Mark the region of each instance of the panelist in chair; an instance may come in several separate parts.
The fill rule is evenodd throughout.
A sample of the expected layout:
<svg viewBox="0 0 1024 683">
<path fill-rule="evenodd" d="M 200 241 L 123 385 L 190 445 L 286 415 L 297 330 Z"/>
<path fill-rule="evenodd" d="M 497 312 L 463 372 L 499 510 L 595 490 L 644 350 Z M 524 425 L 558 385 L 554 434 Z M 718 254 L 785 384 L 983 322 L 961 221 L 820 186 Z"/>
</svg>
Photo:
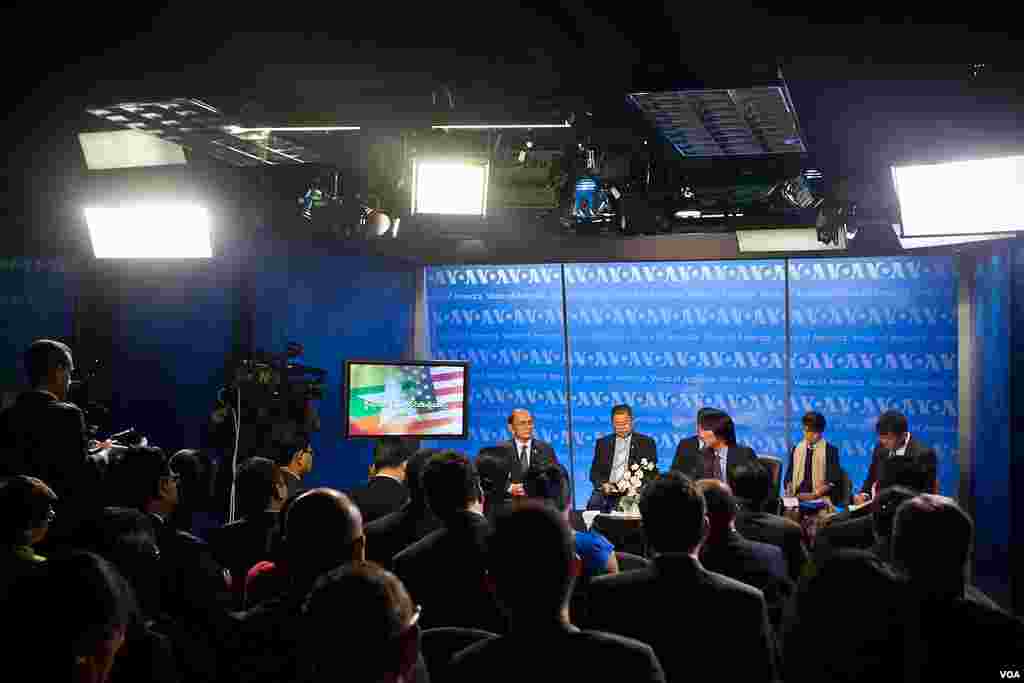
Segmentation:
<svg viewBox="0 0 1024 683">
<path fill-rule="evenodd" d="M 893 458 L 904 457 L 914 460 L 930 471 L 933 475 L 937 475 L 937 456 L 935 450 L 914 438 L 910 432 L 906 416 L 894 410 L 883 412 L 879 418 L 876 426 L 879 442 L 874 451 L 868 474 L 858 495 L 854 497 L 854 503 L 859 504 L 865 502 L 875 494 L 874 490 L 876 483 L 886 478 L 884 472 L 887 462 Z M 932 493 L 938 494 L 938 477 L 934 476 Z"/>
<path fill-rule="evenodd" d="M 701 451 L 689 454 L 682 458 L 676 458 L 673 468 L 694 479 L 715 479 L 726 483 L 731 480 L 731 475 L 734 468 L 741 464 L 760 466 L 752 449 L 746 446 L 738 445 L 736 441 L 734 422 L 730 416 L 723 412 L 715 410 L 701 415 L 698 435 L 704 447 Z"/>
<path fill-rule="evenodd" d="M 716 408 L 705 406 L 698 410 L 696 418 L 696 433 L 693 435 L 679 442 L 673 462 L 670 469 L 681 471 L 686 471 L 685 468 L 686 463 L 699 458 L 699 453 L 707 447 L 700 435 L 702 431 L 700 426 L 703 418 L 710 415 L 723 412 Z"/>
<path fill-rule="evenodd" d="M 514 409 L 508 418 L 508 426 L 512 439 L 497 444 L 502 450 L 509 476 L 510 483 L 509 492 L 515 496 L 525 495 L 522 483 L 526 471 L 533 465 L 542 466 L 557 464 L 557 459 L 551 445 L 533 437 L 533 418 L 526 409 Z"/>
<path fill-rule="evenodd" d="M 786 495 L 798 498 L 802 501 L 814 501 L 828 498 L 832 506 L 842 504 L 839 498 L 842 494 L 842 474 L 837 447 L 824 439 L 823 435 L 827 422 L 822 414 L 812 411 L 804 415 L 802 419 L 804 437 L 791 451 L 784 481 Z"/>
<path fill-rule="evenodd" d="M 656 469 L 657 465 L 657 448 L 654 439 L 648 436 L 633 432 L 633 415 L 630 406 L 622 404 L 612 407 L 611 417 L 614 433 L 600 438 L 595 442 L 595 451 L 590 472 L 590 480 L 593 485 L 593 491 L 586 509 L 610 512 L 617 498 L 615 484 L 629 474 L 632 465 L 642 466 L 644 459 Z"/>
</svg>

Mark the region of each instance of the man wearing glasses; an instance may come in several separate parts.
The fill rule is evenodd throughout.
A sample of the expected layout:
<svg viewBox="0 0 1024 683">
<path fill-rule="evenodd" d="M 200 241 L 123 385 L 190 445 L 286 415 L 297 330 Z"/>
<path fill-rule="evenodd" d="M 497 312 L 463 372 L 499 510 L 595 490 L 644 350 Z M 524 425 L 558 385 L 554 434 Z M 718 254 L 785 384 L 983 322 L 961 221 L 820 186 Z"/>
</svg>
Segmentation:
<svg viewBox="0 0 1024 683">
<path fill-rule="evenodd" d="M 287 487 L 287 498 L 290 499 L 303 490 L 301 485 L 302 479 L 312 471 L 314 452 L 308 435 L 302 432 L 289 433 L 274 439 L 273 446 L 273 458 L 284 474 Z"/>
</svg>

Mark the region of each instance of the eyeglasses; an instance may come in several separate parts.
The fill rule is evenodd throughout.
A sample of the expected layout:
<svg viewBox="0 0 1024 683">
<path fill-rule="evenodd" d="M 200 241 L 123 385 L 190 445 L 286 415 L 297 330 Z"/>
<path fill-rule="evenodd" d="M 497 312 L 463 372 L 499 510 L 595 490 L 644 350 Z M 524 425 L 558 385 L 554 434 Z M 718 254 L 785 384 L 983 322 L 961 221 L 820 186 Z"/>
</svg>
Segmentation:
<svg viewBox="0 0 1024 683">
<path fill-rule="evenodd" d="M 56 516 L 56 510 L 51 506 L 47 508 L 46 518 L 47 522 L 53 522 Z"/>
</svg>

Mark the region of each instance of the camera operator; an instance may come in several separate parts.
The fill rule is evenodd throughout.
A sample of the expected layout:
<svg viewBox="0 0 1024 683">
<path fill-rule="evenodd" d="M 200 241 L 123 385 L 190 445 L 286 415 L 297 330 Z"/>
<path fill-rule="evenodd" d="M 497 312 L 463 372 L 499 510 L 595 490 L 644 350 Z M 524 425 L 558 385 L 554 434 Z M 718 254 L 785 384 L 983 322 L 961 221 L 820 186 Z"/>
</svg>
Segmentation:
<svg viewBox="0 0 1024 683">
<path fill-rule="evenodd" d="M 33 342 L 24 354 L 24 364 L 32 389 L 19 395 L 15 403 L 0 414 L 0 475 L 25 475 L 39 478 L 55 492 L 60 501 L 53 530 L 48 538 L 55 544 L 65 541 L 77 526 L 99 510 L 102 503 L 97 497 L 102 479 L 102 461 L 89 456 L 87 431 L 83 414 L 79 407 L 67 401 L 74 364 L 69 346 L 57 341 L 41 339 Z"/>
</svg>

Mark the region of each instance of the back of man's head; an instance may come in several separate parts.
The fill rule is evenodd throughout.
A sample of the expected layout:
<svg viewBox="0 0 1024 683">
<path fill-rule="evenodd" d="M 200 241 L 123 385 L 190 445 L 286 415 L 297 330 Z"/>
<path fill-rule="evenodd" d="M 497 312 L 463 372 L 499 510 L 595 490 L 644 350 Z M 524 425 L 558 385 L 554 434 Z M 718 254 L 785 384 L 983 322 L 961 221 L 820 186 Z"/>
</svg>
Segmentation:
<svg viewBox="0 0 1024 683">
<path fill-rule="evenodd" d="M 690 553 L 697 549 L 707 534 L 706 505 L 703 496 L 689 477 L 673 470 L 647 485 L 641 495 L 640 509 L 647 538 L 656 551 L 663 553 L 674 552 Z"/>
<path fill-rule="evenodd" d="M 70 348 L 61 342 L 47 339 L 41 339 L 33 342 L 25 352 L 23 359 L 27 376 L 32 387 L 37 387 L 46 383 L 50 378 L 52 372 L 60 366 L 70 370 L 73 362 Z"/>
<path fill-rule="evenodd" d="M 0 479 L 0 543 L 7 545 L 31 545 L 34 540 L 35 530 L 46 528 L 50 520 L 49 514 L 53 504 L 57 501 L 57 495 L 42 481 L 33 477 L 20 475 Z"/>
<path fill-rule="evenodd" d="M 331 569 L 350 562 L 364 559 L 364 543 L 362 518 L 357 506 L 344 494 L 336 490 L 327 488 L 318 488 L 302 493 L 291 503 L 286 514 L 285 544 L 288 564 L 297 588 L 304 588 L 318 576 Z"/>
<path fill-rule="evenodd" d="M 771 475 L 767 468 L 755 463 L 741 463 L 732 470 L 730 482 L 733 493 L 738 498 L 746 502 L 753 510 L 761 510 L 773 495 L 773 483 Z"/>
<path fill-rule="evenodd" d="M 497 499 L 502 499 L 509 485 L 510 477 L 508 469 L 505 463 L 504 449 L 497 447 L 485 447 L 478 452 L 475 464 L 482 488 L 486 497 L 492 500 Z"/>
<path fill-rule="evenodd" d="M 879 491 L 895 486 L 901 486 L 919 493 L 932 492 L 936 474 L 930 465 L 922 462 L 915 458 L 905 457 L 895 457 L 886 460 L 882 477 L 879 482 Z"/>
<path fill-rule="evenodd" d="M 695 484 L 703 496 L 706 504 L 706 510 L 710 520 L 712 532 L 720 532 L 728 529 L 735 519 L 737 510 L 737 501 L 728 485 L 718 480 L 712 479 L 702 479 Z"/>
<path fill-rule="evenodd" d="M 894 563 L 906 571 L 912 585 L 928 593 L 945 597 L 963 594 L 967 562 L 970 554 L 974 528 L 971 518 L 951 498 L 932 494 L 923 494 L 901 504 L 895 515 L 892 538 L 892 556 Z"/>
<path fill-rule="evenodd" d="M 893 486 L 882 490 L 874 502 L 873 526 L 876 537 L 880 539 L 890 539 L 892 534 L 894 519 L 898 508 L 905 502 L 912 499 L 921 492 L 902 486 Z"/>
<path fill-rule="evenodd" d="M 551 505 L 559 512 L 563 512 L 570 506 L 570 491 L 569 478 L 563 467 L 557 464 L 530 466 L 524 477 L 523 483 L 527 496 L 532 499 L 536 499 Z"/>
<path fill-rule="evenodd" d="M 283 428 L 273 434 L 270 440 L 268 455 L 279 467 L 286 468 L 293 464 L 296 456 L 306 448 L 310 442 L 309 435 L 300 430 L 289 428 Z"/>
<path fill-rule="evenodd" d="M 512 619 L 547 621 L 557 616 L 567 603 L 573 580 L 572 571 L 575 555 L 575 548 L 572 532 L 563 518 L 547 504 L 529 500 L 504 510 L 496 516 L 493 533 L 489 540 L 488 555 L 488 569 L 495 582 L 496 596 L 504 612 Z"/>
<path fill-rule="evenodd" d="M 400 437 L 382 437 L 377 440 L 374 450 L 374 459 L 373 464 L 376 471 L 400 469 L 407 461 L 411 454 L 408 448 Z"/>
<path fill-rule="evenodd" d="M 888 410 L 881 414 L 876 424 L 876 430 L 878 434 L 885 434 L 900 435 L 906 433 L 909 428 L 908 421 L 905 415 L 895 410 Z"/>
<path fill-rule="evenodd" d="M 482 494 L 475 466 L 465 455 L 451 450 L 446 450 L 432 456 L 426 464 L 422 476 L 422 483 L 427 503 L 436 516 L 443 521 L 448 521 L 480 500 Z"/>
<path fill-rule="evenodd" d="M 117 460 L 112 463 L 108 472 L 106 485 L 108 504 L 145 510 L 147 505 L 153 501 L 164 500 L 173 505 L 177 501 L 168 494 L 169 488 L 167 482 L 174 474 L 164 453 L 159 448 L 145 447 L 133 447 L 122 451 Z"/>
<path fill-rule="evenodd" d="M 424 448 L 419 450 L 407 460 L 406 475 L 406 482 L 409 489 L 409 496 L 412 507 L 418 510 L 426 509 L 426 502 L 423 490 L 422 481 L 422 474 L 427 461 L 439 451 L 435 449 Z"/>
<path fill-rule="evenodd" d="M 152 519 L 144 513 L 134 508 L 107 507 L 103 510 L 95 526 L 93 535 L 87 549 L 95 552 L 111 562 L 125 578 L 133 588 L 139 603 L 145 614 L 155 616 L 160 612 L 160 552 Z"/>
<path fill-rule="evenodd" d="M 362 682 L 396 680 L 400 675 L 405 681 L 416 664 L 418 653 L 418 614 L 409 595 L 399 579 L 389 572 L 371 562 L 358 562 L 330 570 L 317 580 L 303 606 L 306 658 L 314 670 L 314 681 L 336 681 L 341 680 Z M 340 642 L 352 656 L 342 656 L 337 649 Z"/>
<path fill-rule="evenodd" d="M 260 514 L 270 508 L 284 484 L 279 468 L 272 460 L 261 457 L 254 457 L 247 460 L 239 469 L 236 482 L 240 513 L 244 518 Z"/>
</svg>

